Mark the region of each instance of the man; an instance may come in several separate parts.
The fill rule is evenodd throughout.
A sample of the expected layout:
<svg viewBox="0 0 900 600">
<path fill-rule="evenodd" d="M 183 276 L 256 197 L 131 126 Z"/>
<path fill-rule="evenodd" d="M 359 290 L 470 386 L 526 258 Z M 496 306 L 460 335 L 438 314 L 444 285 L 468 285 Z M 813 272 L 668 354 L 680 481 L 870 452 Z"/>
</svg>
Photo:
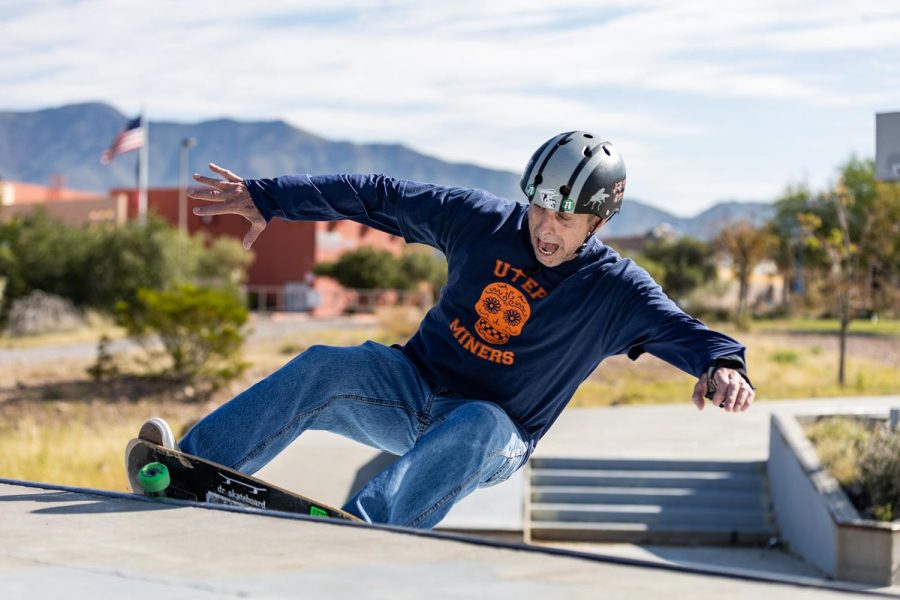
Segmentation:
<svg viewBox="0 0 900 600">
<path fill-rule="evenodd" d="M 633 359 L 647 351 L 698 377 L 692 400 L 701 411 L 711 378 L 716 392 L 711 401 L 730 412 L 747 410 L 755 395 L 746 375 L 743 346 L 683 313 L 642 269 L 598 241 L 594 234 L 619 211 L 625 188 L 625 164 L 611 143 L 589 133 L 577 131 L 560 134 L 542 145 L 530 160 L 520 183 L 529 204 L 499 198 L 481 190 L 437 186 L 376 176 L 342 175 L 245 180 L 213 164 L 209 168 L 225 179 L 194 176 L 209 188 L 189 196 L 218 203 L 193 209 L 197 215 L 242 214 L 251 224 L 243 245 L 248 249 L 273 217 L 304 220 L 348 219 L 440 249 L 448 259 L 448 283 L 408 344 L 389 347 L 371 342 L 349 348 L 314 346 L 203 419 L 179 442 L 182 450 L 248 473 L 258 471 L 306 429 L 329 430 L 401 457 L 369 482 L 343 508 L 369 522 L 429 528 L 437 524 L 455 503 L 478 487 L 500 483 L 521 467 L 585 378 L 608 356 L 626 353 Z M 154 419 L 145 424 L 141 434 L 175 445 L 166 424 Z"/>
</svg>

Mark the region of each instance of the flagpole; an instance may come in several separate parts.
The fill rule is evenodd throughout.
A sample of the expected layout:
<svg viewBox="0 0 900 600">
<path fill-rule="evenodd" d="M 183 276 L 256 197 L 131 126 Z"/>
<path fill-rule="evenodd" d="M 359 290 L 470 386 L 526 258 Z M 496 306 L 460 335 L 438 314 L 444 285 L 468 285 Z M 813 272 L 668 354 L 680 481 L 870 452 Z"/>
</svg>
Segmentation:
<svg viewBox="0 0 900 600">
<path fill-rule="evenodd" d="M 140 123 L 144 136 L 144 141 L 139 151 L 138 199 L 138 221 L 140 225 L 145 225 L 147 221 L 147 197 L 148 175 L 149 133 L 149 124 L 146 118 L 146 112 L 143 106 L 141 108 Z"/>
</svg>

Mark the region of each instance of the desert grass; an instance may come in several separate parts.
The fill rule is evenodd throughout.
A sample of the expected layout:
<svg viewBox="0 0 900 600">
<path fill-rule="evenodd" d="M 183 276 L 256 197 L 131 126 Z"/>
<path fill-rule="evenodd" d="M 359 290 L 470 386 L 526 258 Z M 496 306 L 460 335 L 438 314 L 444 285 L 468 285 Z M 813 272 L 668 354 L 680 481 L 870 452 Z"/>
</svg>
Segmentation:
<svg viewBox="0 0 900 600">
<path fill-rule="evenodd" d="M 166 418 L 178 432 L 314 344 L 353 345 L 371 338 L 387 344 L 403 341 L 413 332 L 419 316 L 402 311 L 386 312 L 380 319 L 381 326 L 368 329 L 340 329 L 312 332 L 288 332 L 279 337 L 247 342 L 243 357 L 252 365 L 245 374 L 225 388 L 206 396 L 189 387 L 144 377 L 126 377 L 106 383 L 93 382 L 85 372 L 94 356 L 31 363 L 0 369 L 0 477 L 118 490 L 128 489 L 123 466 L 123 449 L 147 417 L 157 415 Z M 849 395 L 900 394 L 900 336 L 886 335 L 852 337 L 848 365 L 848 385 L 842 388 L 836 384 L 837 340 L 832 335 L 783 333 L 753 329 L 744 333 L 720 324 L 719 328 L 747 344 L 751 376 L 758 389 L 758 400 Z M 657 359 L 647 354 L 633 362 L 622 356 L 609 358 L 581 385 L 571 404 L 578 407 L 681 402 L 688 403 L 696 379 Z M 131 367 L 136 364 L 127 357 L 116 357 Z"/>
</svg>

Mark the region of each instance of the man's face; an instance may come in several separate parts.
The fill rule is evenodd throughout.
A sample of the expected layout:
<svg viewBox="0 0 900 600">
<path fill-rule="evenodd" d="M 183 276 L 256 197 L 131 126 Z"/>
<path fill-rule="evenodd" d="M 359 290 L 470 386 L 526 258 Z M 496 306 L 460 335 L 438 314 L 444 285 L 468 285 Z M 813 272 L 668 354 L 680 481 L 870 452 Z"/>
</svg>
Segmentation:
<svg viewBox="0 0 900 600">
<path fill-rule="evenodd" d="M 597 219 L 593 215 L 581 213 L 577 214 L 565 213 L 546 209 L 532 202 L 528 214 L 530 237 L 534 253 L 541 264 L 548 267 L 554 267 L 575 257 L 577 250 L 582 246 L 589 234 L 593 232 Z"/>
</svg>

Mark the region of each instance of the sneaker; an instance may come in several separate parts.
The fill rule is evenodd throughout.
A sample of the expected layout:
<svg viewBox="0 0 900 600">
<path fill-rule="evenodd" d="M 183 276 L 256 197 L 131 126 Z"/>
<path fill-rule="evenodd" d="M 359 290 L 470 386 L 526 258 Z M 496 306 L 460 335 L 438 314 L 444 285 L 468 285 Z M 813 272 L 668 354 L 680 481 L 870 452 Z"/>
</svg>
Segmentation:
<svg viewBox="0 0 900 600">
<path fill-rule="evenodd" d="M 172 449 L 177 449 L 173 433 L 166 421 L 157 417 L 146 420 L 139 431 L 138 438 L 129 442 L 126 447 L 125 458 L 126 475 L 133 492 L 139 494 L 143 494 L 143 487 L 139 484 L 138 471 L 141 466 L 139 457 L 147 454 L 143 451 L 136 453 L 138 456 L 131 456 L 136 447 L 142 447 L 138 440 L 142 440 Z"/>
<path fill-rule="evenodd" d="M 158 417 L 153 417 L 144 422 L 139 432 L 138 437 L 149 442 L 171 449 L 177 449 L 176 444 L 175 437 L 170 427 L 166 421 Z"/>
</svg>

